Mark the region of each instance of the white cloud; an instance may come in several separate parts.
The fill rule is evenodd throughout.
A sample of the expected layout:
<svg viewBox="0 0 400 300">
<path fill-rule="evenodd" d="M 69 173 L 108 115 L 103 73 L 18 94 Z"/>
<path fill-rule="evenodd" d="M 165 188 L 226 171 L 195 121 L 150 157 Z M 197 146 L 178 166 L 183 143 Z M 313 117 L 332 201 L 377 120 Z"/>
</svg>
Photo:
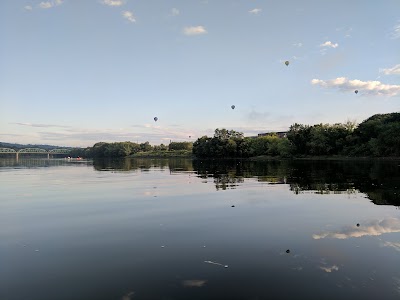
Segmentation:
<svg viewBox="0 0 400 300">
<path fill-rule="evenodd" d="M 50 2 L 42 2 L 39 4 L 40 8 L 47 9 L 53 7 L 53 4 Z"/>
<path fill-rule="evenodd" d="M 171 11 L 171 15 L 173 16 L 177 16 L 181 13 L 180 12 L 177 8 L 172 8 Z"/>
<path fill-rule="evenodd" d="M 123 11 L 122 14 L 123 17 L 129 21 L 133 23 L 136 22 L 136 21 L 132 12 L 128 11 Z"/>
<path fill-rule="evenodd" d="M 320 45 L 320 47 L 335 48 L 337 48 L 339 46 L 336 42 L 335 44 L 330 41 L 326 41 L 326 42 Z"/>
<path fill-rule="evenodd" d="M 56 1 L 52 1 L 40 2 L 39 7 L 43 9 L 48 9 L 63 4 L 63 0 L 54 0 Z"/>
<path fill-rule="evenodd" d="M 300 42 L 298 43 L 294 43 L 293 46 L 297 47 L 301 47 L 304 45 Z"/>
<path fill-rule="evenodd" d="M 253 9 L 249 11 L 247 11 L 251 14 L 258 14 L 263 10 L 259 8 L 255 8 Z"/>
<path fill-rule="evenodd" d="M 102 3 L 109 6 L 121 6 L 125 4 L 125 1 L 123 0 L 103 0 Z"/>
<path fill-rule="evenodd" d="M 391 34 L 391 38 L 394 39 L 400 38 L 400 23 L 396 25 L 393 28 L 393 30 Z"/>
<path fill-rule="evenodd" d="M 33 9 L 32 6 L 28 5 L 23 8 L 26 10 L 32 10 Z"/>
<path fill-rule="evenodd" d="M 386 75 L 400 75 L 400 64 L 399 64 L 395 65 L 395 66 L 391 68 L 381 69 L 379 71 L 380 73 L 384 73 Z"/>
<path fill-rule="evenodd" d="M 356 238 L 366 236 L 377 236 L 381 235 L 385 233 L 389 233 L 400 232 L 400 220 L 395 218 L 387 218 L 389 219 L 379 220 L 373 221 L 360 227 L 348 227 L 336 232 L 326 232 L 318 234 L 313 234 L 313 239 L 333 238 L 337 239 L 341 239 Z"/>
<path fill-rule="evenodd" d="M 191 27 L 186 27 L 183 29 L 183 33 L 186 35 L 190 36 L 197 35 L 205 34 L 207 33 L 206 29 L 202 26 L 193 26 Z"/>
<path fill-rule="evenodd" d="M 311 84 L 320 86 L 326 88 L 337 88 L 343 91 L 349 91 L 353 92 L 357 89 L 362 95 L 377 96 L 383 96 L 381 95 L 390 96 L 395 96 L 400 94 L 400 85 L 392 85 L 384 84 L 379 81 L 362 81 L 357 79 L 353 80 L 350 80 L 344 77 L 340 77 L 335 79 L 330 80 L 312 79 Z"/>
</svg>

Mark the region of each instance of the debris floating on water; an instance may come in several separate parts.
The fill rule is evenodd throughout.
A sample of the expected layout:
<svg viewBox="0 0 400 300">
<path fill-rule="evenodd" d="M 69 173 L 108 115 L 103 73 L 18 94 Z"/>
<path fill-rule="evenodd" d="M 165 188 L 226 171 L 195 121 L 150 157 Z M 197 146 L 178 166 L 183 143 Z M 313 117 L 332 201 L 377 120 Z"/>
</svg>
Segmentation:
<svg viewBox="0 0 400 300">
<path fill-rule="evenodd" d="M 288 249 L 287 248 L 286 253 L 290 253 L 290 250 Z"/>
<path fill-rule="evenodd" d="M 165 248 L 164 244 L 163 246 L 162 244 L 161 248 Z"/>
<path fill-rule="evenodd" d="M 203 261 L 206 263 L 216 265 L 221 266 L 225 268 L 228 268 L 228 265 L 224 265 L 220 263 L 211 261 Z"/>
<path fill-rule="evenodd" d="M 230 206 L 233 207 L 235 207 L 235 205 Z"/>
</svg>

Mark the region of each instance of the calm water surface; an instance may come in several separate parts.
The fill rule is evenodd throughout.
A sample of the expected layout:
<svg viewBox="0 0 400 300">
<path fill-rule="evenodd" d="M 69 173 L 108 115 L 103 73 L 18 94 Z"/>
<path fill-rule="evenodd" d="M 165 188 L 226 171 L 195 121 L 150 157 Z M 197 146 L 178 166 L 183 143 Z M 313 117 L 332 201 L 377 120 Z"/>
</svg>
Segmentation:
<svg viewBox="0 0 400 300">
<path fill-rule="evenodd" d="M 111 162 L 97 162 L 36 159 L 9 160 L 1 159 L 0 165 L 0 299 L 64 299 L 68 300 L 81 299 L 301 299 L 400 299 L 400 161 L 316 162 L 271 162 L 164 160 L 126 160 Z"/>
</svg>

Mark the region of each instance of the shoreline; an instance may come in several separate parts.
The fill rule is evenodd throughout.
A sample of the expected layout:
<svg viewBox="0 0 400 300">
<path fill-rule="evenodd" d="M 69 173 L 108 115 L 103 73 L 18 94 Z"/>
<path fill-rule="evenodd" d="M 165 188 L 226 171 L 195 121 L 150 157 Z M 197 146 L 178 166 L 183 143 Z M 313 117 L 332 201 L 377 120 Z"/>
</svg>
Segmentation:
<svg viewBox="0 0 400 300">
<path fill-rule="evenodd" d="M 200 158 L 188 153 L 165 153 L 165 155 L 158 153 L 150 153 L 146 154 L 143 152 L 138 155 L 136 154 L 126 157 L 129 158 L 159 158 L 157 159 L 166 158 L 183 158 L 195 160 L 235 160 L 258 161 L 284 161 L 293 160 L 302 161 L 300 160 L 309 161 L 355 161 L 353 160 L 362 161 L 378 160 L 385 161 L 400 161 L 400 157 L 371 157 L 365 156 L 361 157 L 341 156 L 300 156 L 290 157 L 268 156 L 241 157 L 227 157 L 223 158 L 217 157 L 210 157 Z"/>
</svg>

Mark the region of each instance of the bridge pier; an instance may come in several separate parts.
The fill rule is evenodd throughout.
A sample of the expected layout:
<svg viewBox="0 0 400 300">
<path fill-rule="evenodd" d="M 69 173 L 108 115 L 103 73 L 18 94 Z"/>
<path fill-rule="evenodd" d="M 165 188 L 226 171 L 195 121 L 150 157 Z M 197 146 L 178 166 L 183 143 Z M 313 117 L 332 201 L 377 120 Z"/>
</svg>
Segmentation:
<svg viewBox="0 0 400 300">
<path fill-rule="evenodd" d="M 47 159 L 50 159 L 50 153 L 47 153 Z"/>
</svg>

